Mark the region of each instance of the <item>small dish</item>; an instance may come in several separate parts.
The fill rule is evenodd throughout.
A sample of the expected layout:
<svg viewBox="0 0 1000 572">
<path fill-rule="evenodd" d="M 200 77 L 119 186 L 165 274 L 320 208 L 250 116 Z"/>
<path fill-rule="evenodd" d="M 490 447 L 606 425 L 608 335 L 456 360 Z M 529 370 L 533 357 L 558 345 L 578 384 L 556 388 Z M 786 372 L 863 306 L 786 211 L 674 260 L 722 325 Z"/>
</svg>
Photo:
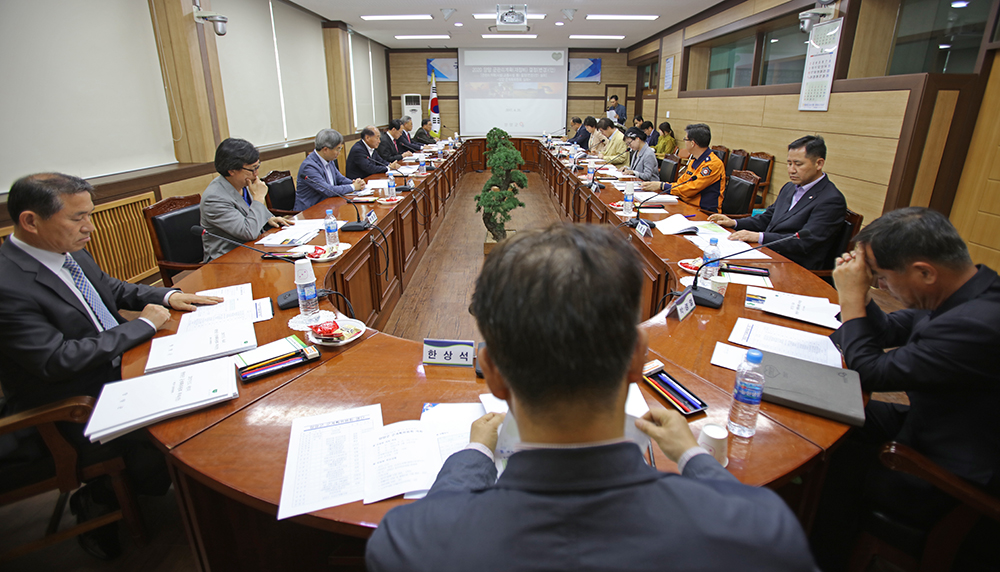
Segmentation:
<svg viewBox="0 0 1000 572">
<path fill-rule="evenodd" d="M 678 261 L 678 266 L 684 270 L 693 274 L 697 272 L 701 265 L 703 259 L 697 258 L 693 258 L 689 259 L 683 259 Z"/>
<path fill-rule="evenodd" d="M 367 328 L 364 323 L 358 320 L 346 318 L 341 318 L 336 320 L 337 324 L 343 329 L 351 329 L 354 333 L 348 337 L 341 341 L 323 341 L 314 334 L 311 330 L 306 332 L 309 342 L 319 345 L 333 347 L 345 345 L 357 339 L 364 334 Z"/>
</svg>

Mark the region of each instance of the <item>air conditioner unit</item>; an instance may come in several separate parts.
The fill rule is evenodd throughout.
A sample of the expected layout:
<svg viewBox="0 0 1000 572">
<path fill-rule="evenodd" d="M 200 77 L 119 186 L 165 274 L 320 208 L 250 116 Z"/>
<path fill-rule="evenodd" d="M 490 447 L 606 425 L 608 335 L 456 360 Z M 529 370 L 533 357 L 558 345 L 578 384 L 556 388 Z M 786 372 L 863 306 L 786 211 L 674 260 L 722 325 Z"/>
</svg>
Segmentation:
<svg viewBox="0 0 1000 572">
<path fill-rule="evenodd" d="M 401 104 L 402 116 L 408 116 L 412 118 L 413 124 L 413 128 L 410 133 L 411 137 L 420 126 L 422 119 L 422 99 L 420 94 L 403 94 L 401 97 Z"/>
<path fill-rule="evenodd" d="M 498 32 L 528 32 L 527 11 L 527 4 L 510 5 L 504 4 L 497 4 L 497 15 L 496 28 Z"/>
</svg>

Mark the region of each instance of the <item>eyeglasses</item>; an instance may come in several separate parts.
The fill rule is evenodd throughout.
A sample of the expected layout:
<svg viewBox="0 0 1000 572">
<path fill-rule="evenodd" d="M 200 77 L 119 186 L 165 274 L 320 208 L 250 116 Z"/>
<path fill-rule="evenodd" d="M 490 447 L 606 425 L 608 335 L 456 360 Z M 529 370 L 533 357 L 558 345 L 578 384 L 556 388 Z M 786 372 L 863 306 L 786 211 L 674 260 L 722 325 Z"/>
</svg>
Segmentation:
<svg viewBox="0 0 1000 572">
<path fill-rule="evenodd" d="M 262 165 L 258 164 L 252 168 L 243 167 L 241 170 L 243 170 L 247 171 L 251 173 L 257 173 Z"/>
<path fill-rule="evenodd" d="M 685 141 L 690 141 L 692 140 L 686 137 L 682 140 Z"/>
</svg>

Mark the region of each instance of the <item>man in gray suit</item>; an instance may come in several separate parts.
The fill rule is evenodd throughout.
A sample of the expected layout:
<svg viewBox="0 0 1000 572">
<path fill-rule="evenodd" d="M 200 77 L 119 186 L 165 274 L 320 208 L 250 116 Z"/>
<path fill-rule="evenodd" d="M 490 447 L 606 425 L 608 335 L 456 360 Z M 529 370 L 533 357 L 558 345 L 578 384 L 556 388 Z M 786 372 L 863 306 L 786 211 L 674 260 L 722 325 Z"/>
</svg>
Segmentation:
<svg viewBox="0 0 1000 572">
<path fill-rule="evenodd" d="M 651 147 L 646 144 L 647 134 L 639 128 L 633 127 L 628 130 L 625 135 L 626 143 L 632 151 L 628 168 L 624 169 L 624 173 L 634 175 L 644 181 L 650 181 L 659 180 L 659 171 L 655 153 Z"/>
<path fill-rule="evenodd" d="M 488 388 L 516 414 L 521 443 L 498 480 L 493 453 L 502 416 L 491 413 L 473 423 L 470 446 L 448 458 L 426 498 L 389 511 L 367 543 L 366 563 L 369 570 L 497 571 L 514 570 L 814 570 L 801 526 L 781 499 L 770 490 L 742 485 L 699 445 L 679 413 L 658 407 L 636 422 L 678 466 L 681 474 L 662 473 L 644 463 L 642 450 L 624 436 L 626 422 L 624 407 L 629 383 L 640 380 L 648 342 L 639 324 L 643 276 L 637 252 L 609 226 L 557 224 L 544 231 L 524 232 L 498 246 L 486 259 L 470 307 L 488 346 L 478 353 Z"/>
<path fill-rule="evenodd" d="M 240 139 L 230 138 L 223 141 L 216 150 L 215 167 L 220 176 L 215 178 L 204 191 L 200 204 L 201 224 L 208 232 L 222 236 L 239 243 L 247 242 L 258 238 L 266 226 L 281 227 L 291 225 L 292 221 L 272 215 L 265 204 L 268 187 L 258 176 L 260 165 L 259 152 L 250 142 Z M 202 236 L 205 263 L 212 260 L 237 247 L 232 243 L 206 234 Z"/>
</svg>

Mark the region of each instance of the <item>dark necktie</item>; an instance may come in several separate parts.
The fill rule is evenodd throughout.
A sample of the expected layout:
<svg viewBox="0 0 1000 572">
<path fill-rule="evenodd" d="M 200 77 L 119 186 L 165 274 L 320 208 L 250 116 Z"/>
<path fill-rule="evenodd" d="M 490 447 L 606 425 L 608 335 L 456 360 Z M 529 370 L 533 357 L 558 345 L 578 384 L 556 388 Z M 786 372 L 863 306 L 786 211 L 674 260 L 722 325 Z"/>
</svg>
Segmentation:
<svg viewBox="0 0 1000 572">
<path fill-rule="evenodd" d="M 243 187 L 243 197 L 248 206 L 252 206 L 252 201 L 251 196 L 247 187 Z"/>
</svg>

